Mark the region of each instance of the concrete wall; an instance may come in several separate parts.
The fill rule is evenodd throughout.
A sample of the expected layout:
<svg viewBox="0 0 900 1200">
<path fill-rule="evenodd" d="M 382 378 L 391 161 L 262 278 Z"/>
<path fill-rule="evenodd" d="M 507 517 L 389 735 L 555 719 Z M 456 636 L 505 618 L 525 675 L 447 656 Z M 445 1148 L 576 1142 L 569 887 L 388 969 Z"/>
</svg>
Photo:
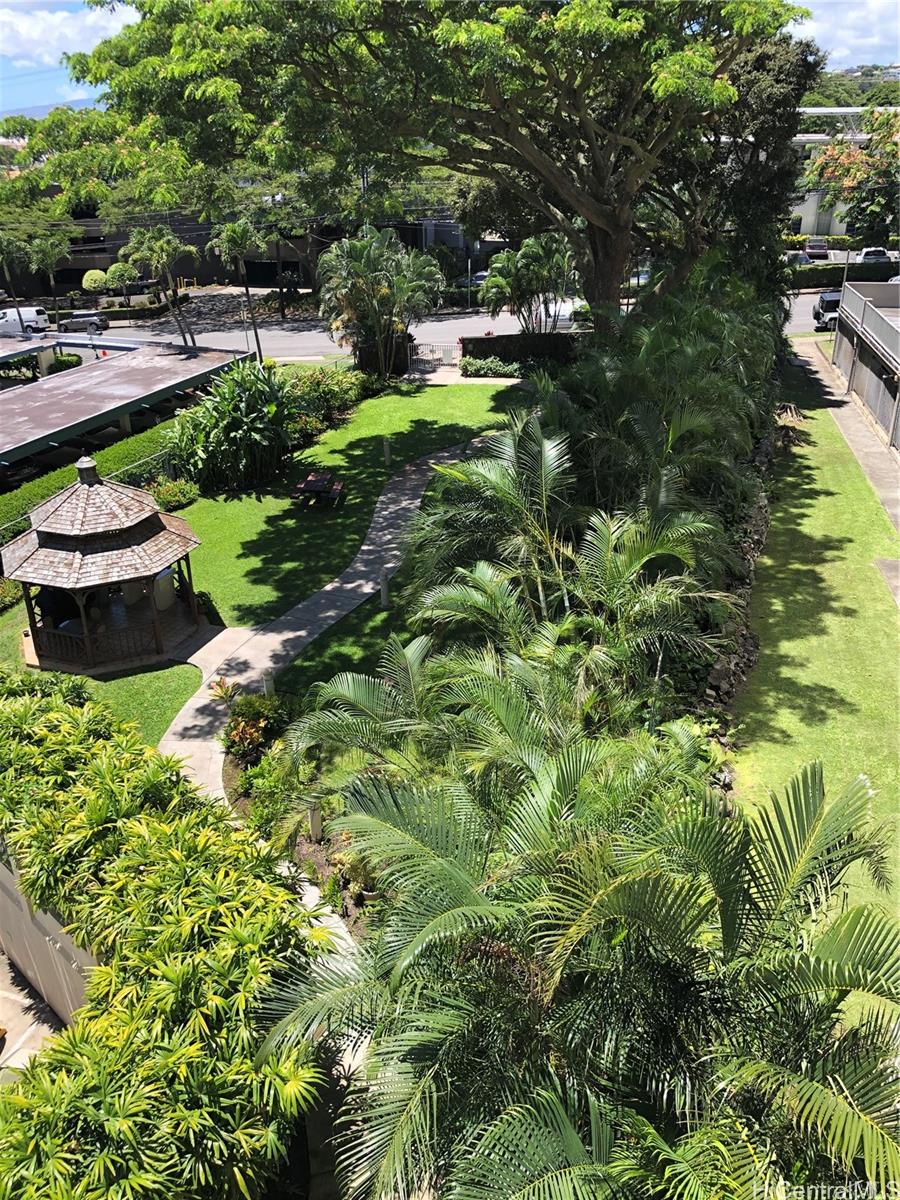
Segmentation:
<svg viewBox="0 0 900 1200">
<path fill-rule="evenodd" d="M 0 862 L 0 946 L 4 952 L 62 1020 L 69 1021 L 73 1012 L 84 1003 L 87 972 L 96 964 L 92 956 L 80 949 L 64 931 L 58 920 L 50 914 L 34 910 L 18 888 L 14 867 L 6 862 Z"/>
<path fill-rule="evenodd" d="M 834 364 L 848 380 L 848 388 L 865 406 L 877 427 L 884 441 L 900 450 L 900 420 L 898 416 L 898 379 L 890 367 L 864 338 L 842 320 L 837 329 Z"/>
</svg>

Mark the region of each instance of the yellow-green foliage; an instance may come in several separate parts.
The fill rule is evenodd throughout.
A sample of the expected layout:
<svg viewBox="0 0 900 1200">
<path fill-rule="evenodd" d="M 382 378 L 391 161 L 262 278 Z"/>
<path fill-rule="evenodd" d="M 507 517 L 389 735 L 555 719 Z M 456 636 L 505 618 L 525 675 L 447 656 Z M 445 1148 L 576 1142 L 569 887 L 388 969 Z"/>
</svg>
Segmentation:
<svg viewBox="0 0 900 1200">
<path fill-rule="evenodd" d="M 54 910 L 79 944 L 93 951 L 102 964 L 90 976 L 87 1001 L 64 1032 L 46 1045 L 17 1080 L 0 1091 L 0 1195 L 18 1200 L 103 1200 L 170 1196 L 185 1200 L 257 1196 L 283 1151 L 295 1119 L 315 1098 L 319 1075 L 300 1049 L 291 1049 L 253 1066 L 263 1034 L 255 1010 L 256 1000 L 278 966 L 328 947 L 278 870 L 275 855 L 256 836 L 234 826 L 224 808 L 197 795 L 170 760 L 143 745 L 135 732 L 70 684 L 54 690 L 48 677 L 0 676 L 0 833 L 20 870 L 21 886 L 35 906 Z"/>
</svg>

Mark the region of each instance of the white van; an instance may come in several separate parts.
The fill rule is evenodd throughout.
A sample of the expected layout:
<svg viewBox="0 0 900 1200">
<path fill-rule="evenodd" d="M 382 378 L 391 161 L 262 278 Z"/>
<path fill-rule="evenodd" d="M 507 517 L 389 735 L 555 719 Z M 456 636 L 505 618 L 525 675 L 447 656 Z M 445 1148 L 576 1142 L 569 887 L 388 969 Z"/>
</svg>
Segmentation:
<svg viewBox="0 0 900 1200">
<path fill-rule="evenodd" d="M 0 335 L 13 336 L 22 335 L 22 324 L 24 324 L 25 332 L 29 334 L 46 330 L 50 328 L 50 321 L 45 309 L 41 307 L 30 307 L 20 306 L 21 322 L 15 307 L 0 309 Z"/>
</svg>

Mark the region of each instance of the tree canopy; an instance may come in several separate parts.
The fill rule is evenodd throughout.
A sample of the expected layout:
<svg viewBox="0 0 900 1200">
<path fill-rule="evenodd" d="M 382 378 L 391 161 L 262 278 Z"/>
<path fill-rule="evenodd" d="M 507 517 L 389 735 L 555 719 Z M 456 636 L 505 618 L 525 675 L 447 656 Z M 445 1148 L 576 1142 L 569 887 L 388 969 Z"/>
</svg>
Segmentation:
<svg viewBox="0 0 900 1200">
<path fill-rule="evenodd" d="M 287 6 L 274 0 L 188 0 L 174 9 L 169 0 L 133 0 L 143 19 L 70 63 L 77 78 L 106 86 L 111 110 L 151 136 L 159 126 L 191 162 L 222 168 L 227 154 L 297 171 L 327 155 L 333 178 L 367 177 L 367 193 L 419 178 L 422 169 L 439 166 L 499 183 L 567 236 L 578 257 L 590 300 L 616 301 L 637 226 L 637 205 L 648 195 L 667 210 L 676 283 L 722 228 L 719 212 L 711 219 L 716 190 L 741 172 L 754 111 L 755 74 L 769 68 L 755 56 L 761 44 L 777 37 L 799 10 L 782 0 L 726 0 L 637 5 L 618 0 L 573 0 L 557 5 L 538 0 L 507 7 L 483 0 L 449 3 L 343 0 Z M 767 110 L 790 122 L 821 64 L 812 44 L 783 40 L 801 67 L 766 93 Z M 781 129 L 761 123 L 753 135 L 751 158 L 782 159 L 789 145 Z M 681 164 L 692 166 L 693 179 L 686 185 Z"/>
</svg>

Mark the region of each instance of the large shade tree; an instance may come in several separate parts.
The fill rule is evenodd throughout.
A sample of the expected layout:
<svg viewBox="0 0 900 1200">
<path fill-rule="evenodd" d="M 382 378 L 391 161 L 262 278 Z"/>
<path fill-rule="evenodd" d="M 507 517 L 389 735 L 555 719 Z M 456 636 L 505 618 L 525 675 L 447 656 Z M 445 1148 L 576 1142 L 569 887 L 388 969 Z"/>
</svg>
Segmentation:
<svg viewBox="0 0 900 1200">
<path fill-rule="evenodd" d="M 751 159 L 774 160 L 792 152 L 783 129 L 754 130 L 752 144 L 745 131 L 757 103 L 751 77 L 770 66 L 745 57 L 784 29 L 798 10 L 781 0 L 633 4 L 618 0 L 573 0 L 557 5 L 538 0 L 508 7 L 483 0 L 449 3 L 343 0 L 286 6 L 276 0 L 189 0 L 174 10 L 168 0 L 139 0 L 142 20 L 71 63 L 78 77 L 107 87 L 112 108 L 140 121 L 149 107 L 194 156 L 218 155 L 224 130 L 239 150 L 291 167 L 326 149 L 340 171 L 366 170 L 368 180 L 411 177 L 425 166 L 440 165 L 498 182 L 567 236 L 580 260 L 589 301 L 616 303 L 635 235 L 645 236 L 636 213 L 649 188 L 670 208 L 677 234 L 669 244 L 673 265 L 684 270 L 726 226 L 709 218 L 712 198 L 723 189 L 732 197 Z M 775 76 L 778 95 L 766 94 L 765 106 L 791 121 L 820 64 L 814 46 L 781 39 L 807 71 Z M 693 164 L 695 179 L 685 188 L 674 165 Z M 725 182 L 711 164 L 731 167 Z"/>
</svg>

